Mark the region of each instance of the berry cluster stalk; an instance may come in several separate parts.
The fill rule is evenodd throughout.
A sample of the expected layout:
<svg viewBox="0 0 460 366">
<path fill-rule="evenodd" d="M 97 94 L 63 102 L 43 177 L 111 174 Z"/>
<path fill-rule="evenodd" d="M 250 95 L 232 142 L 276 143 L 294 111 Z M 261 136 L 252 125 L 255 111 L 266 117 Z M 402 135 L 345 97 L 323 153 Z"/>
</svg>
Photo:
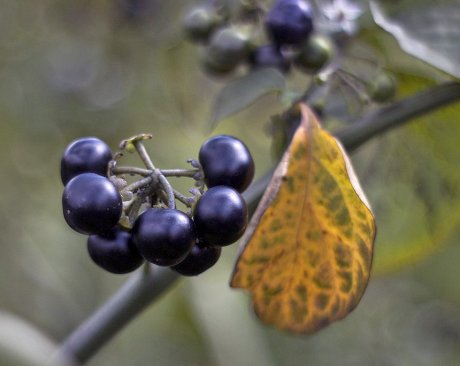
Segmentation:
<svg viewBox="0 0 460 366">
<path fill-rule="evenodd" d="M 64 340 L 58 352 L 60 356 L 83 363 L 87 361 L 122 328 L 173 285 L 179 275 L 168 268 L 163 268 L 149 265 L 145 271 L 138 271 L 99 309 Z M 432 88 L 378 110 L 358 121 L 349 127 L 335 134 L 345 147 L 349 151 L 355 149 L 373 137 L 382 133 L 389 129 L 399 126 L 418 116 L 460 100 L 460 83 L 446 83 Z M 245 192 L 244 196 L 250 207 L 254 208 L 257 202 L 270 179 L 270 173 L 255 183 Z"/>
</svg>

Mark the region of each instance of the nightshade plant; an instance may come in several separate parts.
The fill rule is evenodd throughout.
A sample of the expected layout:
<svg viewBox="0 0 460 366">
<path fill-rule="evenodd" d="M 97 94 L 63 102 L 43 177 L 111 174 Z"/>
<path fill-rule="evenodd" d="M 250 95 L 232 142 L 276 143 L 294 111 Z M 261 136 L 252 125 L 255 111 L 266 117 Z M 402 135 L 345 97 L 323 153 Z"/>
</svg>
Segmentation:
<svg viewBox="0 0 460 366">
<path fill-rule="evenodd" d="M 272 119 L 273 150 L 277 157 L 283 156 L 277 169 L 256 181 L 243 195 L 252 211 L 264 192 L 264 196 L 246 231 L 246 207 L 240 193 L 246 188 L 254 173 L 254 167 L 246 148 L 235 148 L 238 152 L 227 165 L 213 164 L 212 143 L 229 137 L 219 137 L 204 144 L 198 161 L 191 161 L 192 169 L 159 170 L 153 164 L 141 142 L 147 135 L 139 135 L 122 143 L 121 150 L 138 152 L 146 168 L 121 167 L 119 153 L 107 164 L 107 175 L 85 168 L 67 183 L 66 192 L 88 181 L 97 182 L 108 191 L 109 211 L 117 220 L 103 216 L 103 228 L 84 220 L 85 215 L 100 215 L 90 207 L 82 207 L 90 213 L 81 214 L 79 201 L 64 193 L 64 214 L 72 228 L 90 235 L 90 255 L 99 266 L 115 273 L 124 273 L 139 266 L 139 255 L 156 265 L 145 265 L 145 271 L 137 271 L 120 291 L 64 341 L 60 352 L 84 363 L 124 325 L 155 299 L 177 279 L 177 274 L 196 275 L 209 268 L 218 260 L 222 247 L 242 237 L 243 249 L 232 278 L 231 286 L 247 288 L 252 294 L 256 311 L 261 319 L 282 329 L 302 333 L 311 333 L 345 316 L 358 304 L 369 279 L 375 229 L 372 213 L 356 181 L 344 150 L 351 151 L 378 134 L 460 98 L 460 85 L 455 81 L 424 65 L 420 70 L 446 82 L 417 93 L 404 85 L 407 76 L 395 61 L 386 55 L 396 50 L 387 39 L 383 42 L 360 28 L 359 20 L 366 10 L 364 3 L 349 0 L 315 1 L 300 0 L 248 1 L 223 0 L 204 3 L 186 15 L 183 26 L 188 38 L 202 46 L 201 62 L 207 75 L 232 78 L 216 98 L 211 121 L 213 125 L 250 105 L 265 94 L 277 92 L 286 110 Z M 405 50 L 458 79 L 460 70 L 447 49 L 440 48 L 445 35 L 434 32 L 418 32 L 416 22 L 403 22 L 411 1 L 393 2 L 374 0 L 369 2 L 372 16 L 377 23 L 395 36 Z M 186 196 L 174 190 L 166 179 L 170 175 L 194 178 L 198 186 Z M 276 260 L 293 267 L 295 274 L 285 280 L 283 271 L 267 273 L 272 283 L 262 283 L 254 277 L 266 270 L 268 261 L 276 270 Z M 312 212 L 317 225 L 302 219 L 305 211 L 292 214 L 300 199 L 303 208 Z M 120 240 L 112 230 L 132 230 L 134 246 L 128 238 Z M 123 202 L 123 211 L 119 212 L 113 188 L 107 189 L 107 182 L 116 187 Z M 119 241 L 121 250 L 99 249 L 103 239 L 111 244 Z M 302 90 L 290 89 L 290 72 L 301 71 L 301 76 L 293 78 Z M 284 243 L 306 250 L 285 255 Z M 426 11 L 444 11 L 427 0 L 422 0 Z M 122 175 L 139 175 L 141 179 L 129 185 Z M 411 83 L 426 83 L 426 76 L 412 76 Z M 175 200 L 182 202 L 188 210 L 184 213 L 176 210 Z M 335 131 L 333 122 L 339 118 L 347 126 Z M 228 209 L 228 217 L 220 217 L 219 205 Z M 100 251 L 107 251 L 114 261 L 107 263 Z M 319 125 L 319 120 L 331 130 L 336 139 Z M 119 263 L 120 254 L 130 258 L 124 265 Z M 168 221 L 175 224 L 173 232 L 167 230 Z M 425 47 L 411 47 L 412 39 Z M 312 247 L 314 242 L 324 243 L 324 247 Z M 294 243 L 286 238 L 286 233 L 295 238 Z M 159 266 L 172 266 L 173 271 Z M 289 283 L 287 296 L 284 283 Z M 302 266 L 303 272 L 295 273 Z"/>
</svg>

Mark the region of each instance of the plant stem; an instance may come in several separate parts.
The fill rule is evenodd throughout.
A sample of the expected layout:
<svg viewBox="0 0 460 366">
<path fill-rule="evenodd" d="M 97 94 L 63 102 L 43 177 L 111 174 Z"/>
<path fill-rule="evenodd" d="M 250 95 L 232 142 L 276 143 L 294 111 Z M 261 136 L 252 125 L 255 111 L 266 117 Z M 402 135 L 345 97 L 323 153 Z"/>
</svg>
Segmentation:
<svg viewBox="0 0 460 366">
<path fill-rule="evenodd" d="M 165 177 L 163 174 L 161 174 L 160 170 L 156 170 L 155 172 L 163 188 L 167 195 L 167 204 L 170 209 L 175 209 L 175 197 L 174 192 L 169 182 Z"/>
<path fill-rule="evenodd" d="M 192 197 L 188 197 L 184 195 L 180 192 L 174 189 L 173 188 L 174 195 L 177 200 L 181 202 L 185 205 L 190 208 L 192 205 L 193 199 Z"/>
<path fill-rule="evenodd" d="M 171 169 L 169 170 L 161 170 L 161 173 L 166 177 L 193 177 L 198 173 L 201 171 L 198 169 Z"/>
<path fill-rule="evenodd" d="M 145 148 L 145 147 L 141 141 L 138 140 L 133 142 L 136 149 L 141 159 L 144 163 L 148 170 L 155 170 L 155 167 L 148 153 Z"/>
<path fill-rule="evenodd" d="M 142 195 L 138 195 L 133 201 L 131 205 L 128 206 L 128 211 L 127 211 L 129 222 L 130 225 L 133 226 L 141 206 L 143 202 L 144 196 Z"/>
<path fill-rule="evenodd" d="M 141 188 L 146 186 L 152 184 L 152 183 L 156 177 L 151 172 L 151 175 L 137 181 L 125 187 L 122 191 L 127 192 L 129 191 L 134 192 Z"/>
<path fill-rule="evenodd" d="M 167 268 L 154 266 L 152 265 L 149 271 L 140 270 L 133 274 L 123 286 L 98 310 L 77 328 L 62 344 L 59 351 L 59 355 L 71 360 L 75 360 L 83 364 L 93 355 L 121 329 L 143 310 L 155 299 L 161 296 L 166 290 L 170 288 L 179 277 L 177 273 Z"/>
<path fill-rule="evenodd" d="M 151 170 L 139 168 L 137 167 L 132 167 L 120 166 L 122 167 L 114 166 L 116 167 L 112 168 L 112 172 L 114 175 L 125 174 L 135 175 L 135 174 L 143 176 L 148 176 L 152 174 Z"/>
<path fill-rule="evenodd" d="M 399 126 L 407 122 L 416 117 L 447 105 L 460 99 L 460 83 L 452 82 L 448 82 L 431 88 L 377 110 L 365 116 L 360 120 L 335 134 L 348 151 L 352 151 L 365 142 L 391 128 Z"/>
<path fill-rule="evenodd" d="M 61 346 L 59 353 L 84 363 L 93 355 L 124 326 L 164 292 L 172 286 L 178 275 L 168 269 L 155 267 L 151 272 L 140 271 L 136 272 L 119 291 L 112 296 L 108 301 L 66 339 Z M 358 122 L 335 134 L 347 150 L 353 150 L 373 137 L 391 128 L 401 125 L 411 119 L 420 115 L 434 110 L 455 101 L 460 100 L 460 83 L 446 83 L 427 90 L 383 108 L 366 116 Z M 272 173 L 270 172 L 252 185 L 244 195 L 250 207 L 254 207 L 268 184 Z"/>
</svg>

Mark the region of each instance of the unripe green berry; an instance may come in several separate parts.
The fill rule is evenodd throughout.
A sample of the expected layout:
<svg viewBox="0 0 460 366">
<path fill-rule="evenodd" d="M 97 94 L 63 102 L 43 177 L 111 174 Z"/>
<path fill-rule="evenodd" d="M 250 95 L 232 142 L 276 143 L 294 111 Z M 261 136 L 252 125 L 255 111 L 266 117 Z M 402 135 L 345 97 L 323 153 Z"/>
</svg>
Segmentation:
<svg viewBox="0 0 460 366">
<path fill-rule="evenodd" d="M 303 71 L 309 73 L 315 73 L 322 69 L 331 59 L 334 51 L 334 47 L 330 39 L 322 35 L 315 34 L 308 38 L 309 39 L 300 46 L 299 51 L 294 60 L 296 65 Z"/>
<path fill-rule="evenodd" d="M 201 57 L 201 65 L 206 74 L 213 76 L 225 76 L 233 72 L 237 65 L 232 63 L 221 62 L 217 59 L 213 58 L 208 49 L 205 49 Z"/>
<path fill-rule="evenodd" d="M 396 82 L 395 78 L 391 75 L 385 72 L 381 72 L 368 84 L 367 89 L 368 94 L 371 100 L 378 103 L 382 103 L 386 102 L 390 100 L 395 96 L 396 92 Z"/>
<path fill-rule="evenodd" d="M 216 31 L 211 37 L 209 45 L 206 49 L 203 59 L 203 65 L 206 71 L 208 71 L 212 74 L 224 74 L 233 71 L 241 62 L 247 58 L 250 51 L 250 40 L 247 34 L 238 28 L 232 27 L 228 27 Z"/>
<path fill-rule="evenodd" d="M 190 40 L 197 42 L 207 42 L 213 32 L 219 24 L 221 19 L 211 8 L 205 7 L 196 7 L 189 12 L 183 19 L 183 28 L 185 33 Z"/>
</svg>

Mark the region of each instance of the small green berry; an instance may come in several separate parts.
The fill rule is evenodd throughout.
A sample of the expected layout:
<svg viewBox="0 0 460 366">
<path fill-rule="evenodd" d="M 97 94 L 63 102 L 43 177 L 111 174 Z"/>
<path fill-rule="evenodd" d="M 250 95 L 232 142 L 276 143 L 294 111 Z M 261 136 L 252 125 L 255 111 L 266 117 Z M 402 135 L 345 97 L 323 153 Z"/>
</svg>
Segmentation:
<svg viewBox="0 0 460 366">
<path fill-rule="evenodd" d="M 219 60 L 212 57 L 207 48 L 201 56 L 201 66 L 205 73 L 211 76 L 225 76 L 233 72 L 237 65 L 232 63 L 219 62 Z"/>
<path fill-rule="evenodd" d="M 210 40 L 209 46 L 205 49 L 205 53 L 202 61 L 205 71 L 215 75 L 215 74 L 220 75 L 232 72 L 240 63 L 248 57 L 250 50 L 250 40 L 247 34 L 239 29 L 234 27 L 228 27 L 216 31 L 212 36 Z"/>
<path fill-rule="evenodd" d="M 221 19 L 213 10 L 207 7 L 196 7 L 189 12 L 183 19 L 183 28 L 185 33 L 189 39 L 195 42 L 207 42 L 209 39 L 212 33 L 217 27 L 220 23 Z"/>
<path fill-rule="evenodd" d="M 371 100 L 378 103 L 382 103 L 386 102 L 390 100 L 395 96 L 397 87 L 395 78 L 387 72 L 381 72 L 368 84 L 367 89 L 368 94 Z"/>
<path fill-rule="evenodd" d="M 302 44 L 295 58 L 295 64 L 303 71 L 309 73 L 315 73 L 322 69 L 332 58 L 334 47 L 330 39 L 322 35 L 314 34 L 306 42 Z"/>
</svg>

